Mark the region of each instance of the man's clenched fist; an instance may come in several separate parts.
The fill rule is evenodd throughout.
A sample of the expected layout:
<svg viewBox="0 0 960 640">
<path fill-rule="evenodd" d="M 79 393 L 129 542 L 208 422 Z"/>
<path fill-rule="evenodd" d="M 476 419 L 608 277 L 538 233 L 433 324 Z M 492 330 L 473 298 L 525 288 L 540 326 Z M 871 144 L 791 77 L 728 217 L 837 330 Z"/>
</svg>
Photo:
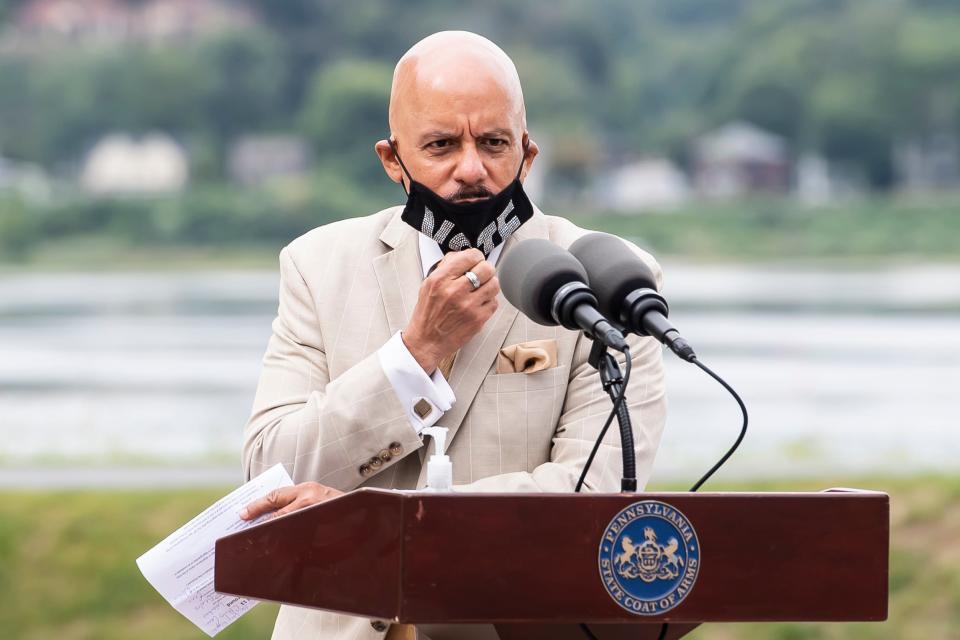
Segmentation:
<svg viewBox="0 0 960 640">
<path fill-rule="evenodd" d="M 477 249 L 472 248 L 463 251 L 447 253 L 437 267 L 422 283 L 410 323 L 403 331 L 401 336 L 405 346 L 428 374 L 432 373 L 443 359 L 457 351 L 482 329 L 484 324 L 497 310 L 497 297 L 500 287 L 494 267 L 484 259 L 483 253 Z M 481 286 L 475 291 L 470 281 L 463 274 L 471 270 L 479 279 Z"/>
</svg>

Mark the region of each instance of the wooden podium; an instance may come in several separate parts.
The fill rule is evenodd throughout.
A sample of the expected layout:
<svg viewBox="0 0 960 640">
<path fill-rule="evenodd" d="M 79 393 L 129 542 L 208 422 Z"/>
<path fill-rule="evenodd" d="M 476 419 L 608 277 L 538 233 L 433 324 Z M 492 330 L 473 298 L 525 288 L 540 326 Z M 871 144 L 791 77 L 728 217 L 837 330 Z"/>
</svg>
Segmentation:
<svg viewBox="0 0 960 640">
<path fill-rule="evenodd" d="M 678 638 L 702 622 L 765 621 L 882 621 L 888 614 L 889 497 L 881 492 L 834 490 L 817 493 L 497 494 L 424 493 L 362 489 L 220 539 L 216 544 L 215 588 L 219 592 L 415 625 L 491 623 L 502 640 L 586 638 L 581 622 L 600 640 L 656 638 L 663 622 L 671 623 L 667 638 Z M 660 502 L 682 514 L 694 530 L 699 546 L 695 580 L 680 603 L 655 615 L 638 615 L 616 601 L 600 575 L 600 548 L 616 515 L 641 500 Z"/>
</svg>

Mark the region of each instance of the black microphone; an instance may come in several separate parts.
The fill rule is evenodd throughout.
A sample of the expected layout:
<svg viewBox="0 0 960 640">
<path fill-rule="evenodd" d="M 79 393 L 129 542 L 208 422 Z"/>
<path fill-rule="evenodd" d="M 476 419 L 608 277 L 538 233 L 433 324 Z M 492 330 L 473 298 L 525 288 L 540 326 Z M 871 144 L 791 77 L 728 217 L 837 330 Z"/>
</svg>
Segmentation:
<svg viewBox="0 0 960 640">
<path fill-rule="evenodd" d="M 548 326 L 560 325 L 571 330 L 580 329 L 591 338 L 619 351 L 628 348 L 622 332 L 609 323 L 597 309 L 597 298 L 587 284 L 587 273 L 578 260 L 566 250 L 545 239 L 529 239 L 519 243 L 501 259 L 498 272 L 502 292 L 508 301 L 536 323 Z"/>
<path fill-rule="evenodd" d="M 571 245 L 570 252 L 583 265 L 589 278 L 588 282 L 595 293 L 602 313 L 613 320 L 621 323 L 629 331 L 645 336 L 652 336 L 667 346 L 682 359 L 692 362 L 697 358 L 692 348 L 667 319 L 669 311 L 665 298 L 657 291 L 655 278 L 649 267 L 618 237 L 602 233 L 591 233 L 580 238 Z"/>
</svg>

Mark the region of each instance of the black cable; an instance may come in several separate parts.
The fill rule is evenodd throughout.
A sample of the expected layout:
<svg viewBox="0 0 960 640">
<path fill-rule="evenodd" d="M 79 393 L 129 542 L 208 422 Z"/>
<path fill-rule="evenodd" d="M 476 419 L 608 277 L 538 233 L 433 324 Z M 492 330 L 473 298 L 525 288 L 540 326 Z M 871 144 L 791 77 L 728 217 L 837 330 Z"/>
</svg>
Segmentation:
<svg viewBox="0 0 960 640">
<path fill-rule="evenodd" d="M 689 492 L 695 492 L 728 460 L 741 444 L 746 434 L 748 422 L 748 414 L 744 402 L 734 389 L 718 375 L 709 368 L 694 357 L 691 361 L 698 367 L 704 371 L 718 382 L 731 394 L 738 404 L 741 410 L 743 417 L 743 423 L 739 435 L 734 443 L 729 449 L 691 488 Z"/>
<path fill-rule="evenodd" d="M 748 420 L 748 414 L 744 403 L 741 398 L 731 386 L 714 372 L 701 362 L 694 356 L 690 361 L 704 371 L 722 385 L 734 398 L 740 407 L 743 417 L 743 423 L 739 434 L 735 442 L 721 458 L 691 487 L 690 492 L 695 492 L 728 460 L 740 445 L 744 438 L 747 430 Z M 664 622 L 661 629 L 658 640 L 665 640 L 669 624 Z"/>
<path fill-rule="evenodd" d="M 733 397 L 740 407 L 743 417 L 742 427 L 736 441 L 722 457 L 691 487 L 690 492 L 696 492 L 733 454 L 739 447 L 745 437 L 748 425 L 748 413 L 744 402 L 737 392 L 724 380 L 695 357 L 689 360 L 723 386 Z M 628 349 L 626 353 L 626 370 L 621 391 L 599 435 L 589 456 L 575 488 L 575 492 L 580 492 L 586 476 L 602 441 L 613 419 L 623 404 L 632 364 Z"/>
<path fill-rule="evenodd" d="M 575 492 L 580 492 L 588 472 L 609 427 L 621 406 L 626 406 L 623 405 L 632 367 L 632 360 L 629 348 L 625 348 L 623 352 L 625 356 L 625 370 L 621 390 L 598 436 L 590 453 L 575 487 Z"/>
<path fill-rule="evenodd" d="M 590 467 L 602 441 L 616 413 L 614 408 L 610 413 L 602 429 L 586 462 L 583 470 L 579 478 L 575 488 L 575 492 L 580 492 L 585 479 L 585 477 Z"/>
<path fill-rule="evenodd" d="M 689 361 L 693 363 L 722 385 L 733 397 L 739 406 L 743 416 L 743 422 L 739 435 L 733 444 L 727 451 L 691 488 L 689 492 L 696 492 L 733 454 L 739 447 L 745 437 L 748 425 L 748 413 L 744 402 L 737 392 L 717 374 L 701 362 L 694 356 Z M 600 445 L 613 419 L 623 404 L 632 363 L 627 350 L 626 369 L 623 381 L 623 386 L 590 454 L 576 486 L 575 492 L 579 492 Z M 578 625 L 589 640 L 598 640 L 585 623 Z M 663 623 L 657 640 L 665 640 L 669 627 L 669 623 Z"/>
</svg>

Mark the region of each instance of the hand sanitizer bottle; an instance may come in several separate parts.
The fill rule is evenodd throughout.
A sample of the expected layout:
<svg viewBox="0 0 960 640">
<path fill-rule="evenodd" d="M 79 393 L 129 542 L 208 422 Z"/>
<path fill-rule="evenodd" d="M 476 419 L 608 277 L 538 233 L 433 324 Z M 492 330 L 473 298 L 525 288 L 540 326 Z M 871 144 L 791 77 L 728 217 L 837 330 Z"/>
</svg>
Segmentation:
<svg viewBox="0 0 960 640">
<path fill-rule="evenodd" d="M 427 486 L 424 490 L 439 492 L 448 492 L 452 490 L 452 465 L 449 456 L 445 455 L 445 443 L 448 431 L 446 427 L 431 426 L 423 429 L 422 433 L 429 435 L 434 439 L 435 447 L 435 452 L 427 462 Z"/>
</svg>

